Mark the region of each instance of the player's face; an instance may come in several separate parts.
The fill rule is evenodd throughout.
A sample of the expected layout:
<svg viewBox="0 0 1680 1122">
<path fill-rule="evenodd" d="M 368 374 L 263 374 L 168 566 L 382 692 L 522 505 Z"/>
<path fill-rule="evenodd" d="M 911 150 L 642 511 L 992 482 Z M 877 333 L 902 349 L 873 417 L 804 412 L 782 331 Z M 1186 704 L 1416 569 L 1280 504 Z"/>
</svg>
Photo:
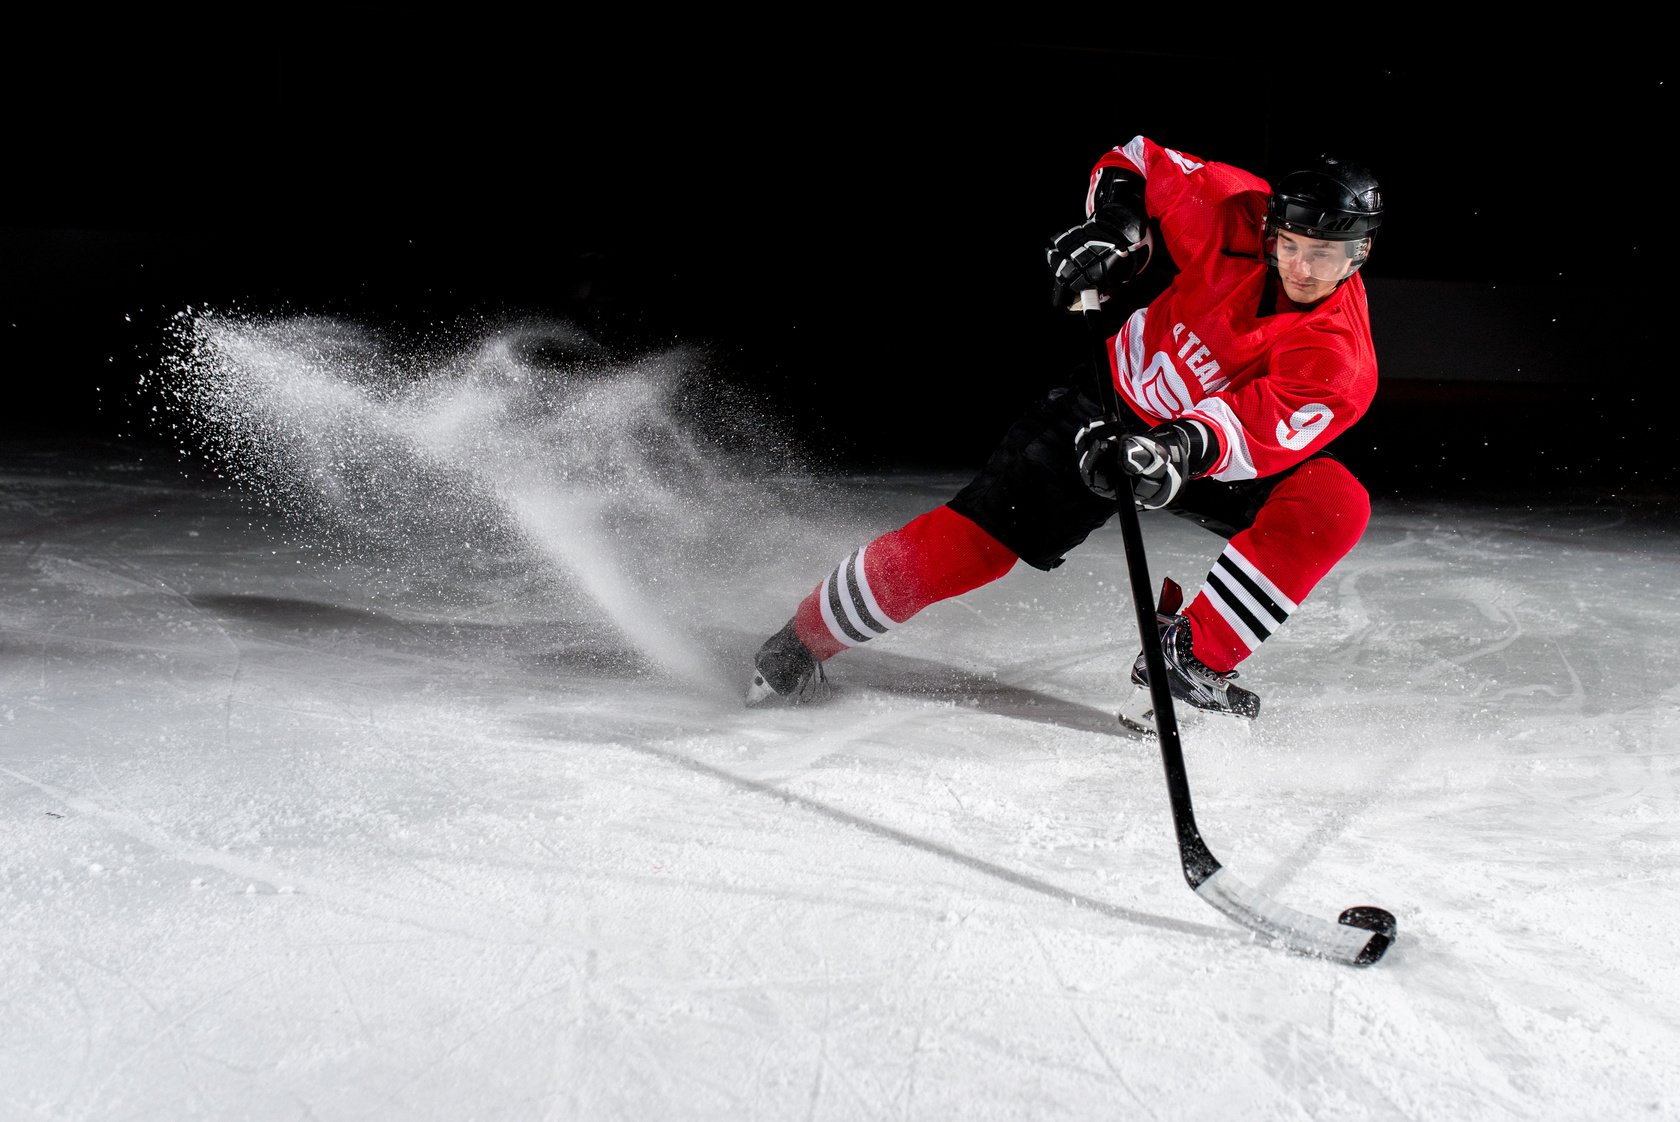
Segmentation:
<svg viewBox="0 0 1680 1122">
<path fill-rule="evenodd" d="M 1280 230 L 1275 233 L 1274 253 L 1279 273 L 1286 295 L 1296 303 L 1311 303 L 1328 296 L 1340 281 L 1354 269 L 1357 260 L 1348 254 L 1349 243 L 1308 238 Z"/>
</svg>

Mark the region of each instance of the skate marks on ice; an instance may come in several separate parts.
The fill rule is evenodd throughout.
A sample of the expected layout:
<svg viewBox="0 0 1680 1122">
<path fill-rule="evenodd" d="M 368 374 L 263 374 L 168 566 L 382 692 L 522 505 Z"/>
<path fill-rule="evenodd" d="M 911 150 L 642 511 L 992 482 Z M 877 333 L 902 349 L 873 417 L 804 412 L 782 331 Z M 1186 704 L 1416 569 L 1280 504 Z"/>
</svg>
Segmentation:
<svg viewBox="0 0 1680 1122">
<path fill-rule="evenodd" d="M 1461 508 L 1420 505 L 1389 513 L 1351 556 L 1357 562 L 1335 581 L 1341 618 L 1354 634 L 1337 655 L 1349 668 L 1393 666 L 1392 691 L 1377 681 L 1379 699 L 1414 689 L 1423 674 L 1435 677 L 1438 703 L 1479 732 L 1493 720 L 1532 718 L 1535 731 L 1562 723 L 1577 731 L 1598 716 L 1672 711 L 1652 687 L 1651 667 L 1669 666 L 1680 646 L 1680 635 L 1650 629 L 1653 618 L 1672 618 L 1680 608 L 1674 524 L 1612 508 L 1525 505 L 1467 516 Z M 1380 616 L 1366 610 L 1367 595 L 1384 605 Z M 1610 642 L 1621 635 L 1638 641 Z"/>
<path fill-rule="evenodd" d="M 542 616 L 565 621 L 581 650 L 624 645 L 635 663 L 711 695 L 737 690 L 703 638 L 723 610 L 712 589 L 735 568 L 766 552 L 799 552 L 798 524 L 786 517 L 770 477 L 786 470 L 793 454 L 773 424 L 709 371 L 703 354 L 685 349 L 632 359 L 617 358 L 565 323 L 522 323 L 406 341 L 335 320 L 182 313 L 175 322 L 172 349 L 141 390 L 167 403 L 164 415 L 189 456 L 205 459 L 257 500 L 277 533 L 326 561 L 354 560 L 382 577 L 373 589 L 410 597 L 428 591 L 488 622 Z"/>
<path fill-rule="evenodd" d="M 273 895 L 305 894 L 359 916 L 474 939 L 506 939 L 511 932 L 506 916 L 488 916 L 470 900 L 436 896 L 424 899 L 343 878 L 314 874 L 284 863 L 227 852 L 225 848 L 207 846 L 160 827 L 150 814 L 103 799 L 100 794 L 61 787 L 8 767 L 0 766 L 0 774 L 31 788 L 69 813 L 104 825 L 165 862 L 186 866 L 242 886 L 243 893 Z M 533 926 L 525 934 L 537 935 L 541 928 Z"/>
<path fill-rule="evenodd" d="M 798 793 L 778 783 L 756 780 L 688 754 L 649 743 L 630 743 L 622 746 L 706 776 L 739 789 L 781 801 L 791 807 L 950 862 L 981 875 L 1049 898 L 1060 904 L 1069 905 L 1139 926 L 1221 941 L 1248 942 L 1245 935 L 1215 925 L 1194 923 L 1126 908 L 938 842 Z"/>
</svg>

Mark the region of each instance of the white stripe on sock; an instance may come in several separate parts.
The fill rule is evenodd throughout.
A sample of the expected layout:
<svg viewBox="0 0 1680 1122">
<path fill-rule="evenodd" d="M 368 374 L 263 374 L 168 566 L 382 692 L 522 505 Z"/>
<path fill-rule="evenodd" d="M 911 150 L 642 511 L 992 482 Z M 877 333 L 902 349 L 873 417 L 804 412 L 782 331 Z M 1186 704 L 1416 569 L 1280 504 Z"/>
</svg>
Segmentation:
<svg viewBox="0 0 1680 1122">
<path fill-rule="evenodd" d="M 831 636 L 843 646 L 852 647 L 859 645 L 859 641 L 851 637 L 838 623 L 833 613 L 831 605 L 837 590 L 838 569 L 825 580 L 819 599 L 819 607 L 822 618 Z"/>
<path fill-rule="evenodd" d="M 867 545 L 856 554 L 854 566 L 858 586 L 870 615 L 882 626 L 881 634 L 897 628 L 900 624 L 883 611 L 875 597 L 865 574 L 864 558 L 868 548 Z"/>
<path fill-rule="evenodd" d="M 1222 553 L 1231 563 L 1239 568 L 1246 574 L 1280 607 L 1287 613 L 1293 613 L 1299 606 L 1281 591 L 1255 566 L 1233 547 L 1228 545 Z"/>
<path fill-rule="evenodd" d="M 1263 642 L 1264 637 L 1256 635 L 1238 613 L 1227 602 L 1216 587 L 1210 584 L 1204 584 L 1202 591 L 1210 603 L 1248 649 L 1250 654 Z M 1268 613 L 1260 612 L 1261 617 L 1266 617 Z"/>
</svg>

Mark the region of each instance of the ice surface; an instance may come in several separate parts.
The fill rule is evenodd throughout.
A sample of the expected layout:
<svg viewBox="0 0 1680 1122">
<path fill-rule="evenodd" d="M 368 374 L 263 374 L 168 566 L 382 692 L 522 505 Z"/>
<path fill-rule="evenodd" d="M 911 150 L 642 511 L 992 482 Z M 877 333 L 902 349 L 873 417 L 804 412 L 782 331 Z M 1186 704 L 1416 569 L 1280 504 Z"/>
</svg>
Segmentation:
<svg viewBox="0 0 1680 1122">
<path fill-rule="evenodd" d="M 1191 893 L 1180 874 L 1158 756 L 1115 725 L 1116 683 L 1136 652 L 1118 529 L 1105 527 L 1056 572 L 1017 571 L 829 664 L 839 690 L 823 705 L 749 712 L 739 703 L 751 651 L 854 546 L 949 496 L 962 479 L 909 473 L 814 479 L 696 443 L 671 403 L 682 365 L 581 368 L 520 359 L 506 336 L 401 383 L 356 381 L 322 328 L 233 327 L 196 386 L 175 382 L 193 438 L 226 437 L 220 480 L 133 448 L 13 450 L 0 471 L 0 1119 L 1580 1119 L 1680 1117 L 1680 972 L 1673 952 L 1680 856 L 1680 553 L 1671 527 L 1592 506 L 1382 501 L 1364 540 L 1243 671 L 1266 705 L 1255 725 L 1185 716 L 1185 751 L 1203 837 L 1232 874 L 1288 906 L 1329 919 L 1356 903 L 1394 911 L 1401 935 L 1382 963 L 1356 970 L 1260 945 Z M 1171 517 L 1145 516 L 1152 571 L 1195 588 L 1222 542 Z M 520 393 L 562 368 L 564 386 Z"/>
</svg>

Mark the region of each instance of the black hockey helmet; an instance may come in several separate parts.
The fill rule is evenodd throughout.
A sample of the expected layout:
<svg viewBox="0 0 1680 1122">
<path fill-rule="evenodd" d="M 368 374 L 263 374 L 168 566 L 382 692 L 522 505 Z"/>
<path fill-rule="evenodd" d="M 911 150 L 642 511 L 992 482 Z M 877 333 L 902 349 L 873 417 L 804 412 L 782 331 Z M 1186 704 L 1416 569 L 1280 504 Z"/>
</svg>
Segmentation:
<svg viewBox="0 0 1680 1122">
<path fill-rule="evenodd" d="M 1346 256 L 1355 260 L 1352 271 L 1358 269 L 1370 251 L 1371 239 L 1381 226 L 1383 214 L 1381 192 L 1375 177 L 1366 168 L 1331 155 L 1321 155 L 1307 166 L 1283 176 L 1268 199 L 1265 228 L 1266 250 L 1269 262 L 1276 265 L 1276 235 L 1282 230 L 1303 238 L 1347 243 Z"/>
</svg>

